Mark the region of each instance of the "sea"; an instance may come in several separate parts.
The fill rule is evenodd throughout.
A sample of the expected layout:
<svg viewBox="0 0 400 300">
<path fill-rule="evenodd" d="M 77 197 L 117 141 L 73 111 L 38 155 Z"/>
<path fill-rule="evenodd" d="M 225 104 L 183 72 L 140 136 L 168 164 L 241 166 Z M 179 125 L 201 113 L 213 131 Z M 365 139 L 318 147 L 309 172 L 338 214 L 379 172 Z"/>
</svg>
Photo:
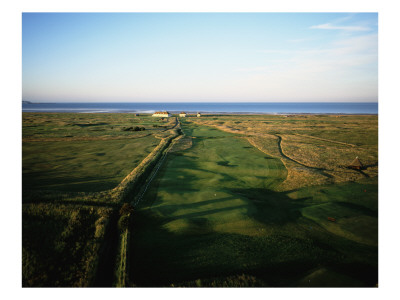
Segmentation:
<svg viewBox="0 0 400 300">
<path fill-rule="evenodd" d="M 167 111 L 171 113 L 180 113 L 178 112 L 194 113 L 199 112 L 205 114 L 373 114 L 378 114 L 378 103 L 364 102 L 158 102 L 133 102 L 129 103 L 125 102 L 119 102 L 57 103 L 37 103 L 22 101 L 22 112 L 37 112 L 86 113 L 153 113 L 156 111 Z"/>
</svg>

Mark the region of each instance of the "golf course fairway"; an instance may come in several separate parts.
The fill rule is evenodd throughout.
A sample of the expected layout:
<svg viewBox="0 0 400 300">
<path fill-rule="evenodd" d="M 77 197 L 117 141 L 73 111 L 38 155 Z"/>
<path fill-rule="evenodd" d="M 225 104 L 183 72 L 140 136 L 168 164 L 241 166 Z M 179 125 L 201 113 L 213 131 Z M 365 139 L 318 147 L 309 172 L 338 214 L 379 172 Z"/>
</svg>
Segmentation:
<svg viewBox="0 0 400 300">
<path fill-rule="evenodd" d="M 321 198 L 323 188 L 278 192 L 276 188 L 287 178 L 287 171 L 280 159 L 269 156 L 253 147 L 243 137 L 205 126 L 182 122 L 182 132 L 193 141 L 191 147 L 180 151 L 171 152 L 151 184 L 133 218 L 129 251 L 129 281 L 136 286 L 312 286 L 314 282 L 318 286 L 368 286 L 377 283 L 377 246 L 367 238 L 351 238 L 354 234 L 342 234 L 343 230 L 333 228 L 336 224 L 325 224 L 330 208 L 336 209 L 365 188 L 362 184 L 346 184 L 347 195 L 337 193 L 340 202 L 335 203 L 335 192 L 328 201 Z M 345 218 L 357 217 L 362 222 L 375 223 L 375 207 L 364 207 L 359 203 L 348 203 Z M 376 193 L 371 193 L 371 199 L 376 199 Z"/>
</svg>

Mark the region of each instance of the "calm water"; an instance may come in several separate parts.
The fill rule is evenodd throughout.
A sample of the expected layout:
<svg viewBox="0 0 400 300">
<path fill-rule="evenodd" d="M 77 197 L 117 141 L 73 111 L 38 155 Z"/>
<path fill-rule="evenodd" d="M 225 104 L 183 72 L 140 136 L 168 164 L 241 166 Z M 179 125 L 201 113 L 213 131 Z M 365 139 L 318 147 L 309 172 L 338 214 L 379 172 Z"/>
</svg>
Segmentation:
<svg viewBox="0 0 400 300">
<path fill-rule="evenodd" d="M 196 112 L 211 113 L 251 113 L 274 114 L 294 114 L 299 113 L 322 114 L 378 114 L 378 103 L 338 103 L 318 103 L 312 102 L 260 103 L 249 102 L 247 103 L 221 103 L 192 102 L 188 103 L 23 103 L 22 108 L 22 112 L 67 112 L 90 113 L 152 113 L 155 111 L 167 111 L 174 113 L 184 111 L 190 113 Z"/>
</svg>

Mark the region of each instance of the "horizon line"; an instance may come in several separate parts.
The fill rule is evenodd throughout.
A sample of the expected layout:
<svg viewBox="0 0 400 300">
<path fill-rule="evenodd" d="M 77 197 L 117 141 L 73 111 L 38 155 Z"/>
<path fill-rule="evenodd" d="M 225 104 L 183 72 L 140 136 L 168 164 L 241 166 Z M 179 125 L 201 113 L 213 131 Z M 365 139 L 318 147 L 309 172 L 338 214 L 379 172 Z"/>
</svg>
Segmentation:
<svg viewBox="0 0 400 300">
<path fill-rule="evenodd" d="M 246 100 L 240 101 L 42 101 L 22 100 L 22 102 L 28 102 L 34 104 L 48 103 L 50 104 L 61 103 L 65 104 L 66 103 L 378 103 L 380 100 L 368 101 L 342 101 L 344 100 L 338 101 L 244 101 Z"/>
</svg>

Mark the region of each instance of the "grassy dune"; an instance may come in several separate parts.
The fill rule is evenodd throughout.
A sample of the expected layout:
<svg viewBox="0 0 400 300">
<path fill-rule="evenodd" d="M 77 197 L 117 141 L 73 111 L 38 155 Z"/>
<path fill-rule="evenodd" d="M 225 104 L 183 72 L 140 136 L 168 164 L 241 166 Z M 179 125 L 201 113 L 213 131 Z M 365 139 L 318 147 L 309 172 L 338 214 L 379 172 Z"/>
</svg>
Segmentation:
<svg viewBox="0 0 400 300">
<path fill-rule="evenodd" d="M 304 188 L 279 192 L 279 186 L 286 180 L 287 172 L 281 161 L 256 149 L 240 136 L 209 127 L 183 123 L 184 134 L 192 137 L 193 147 L 171 155 L 147 194 L 143 207 L 134 214 L 132 249 L 130 272 L 131 283 L 140 286 L 227 286 L 251 285 L 262 286 L 295 286 L 309 284 L 322 287 L 333 275 L 338 279 L 331 281 L 330 286 L 341 285 L 349 278 L 351 286 L 374 286 L 377 281 L 377 204 L 376 178 L 360 183 L 348 183 L 344 186 L 329 185 L 316 188 Z M 326 217 L 333 217 L 337 219 L 336 223 L 329 222 Z M 312 273 L 313 284 L 308 281 Z"/>
</svg>

